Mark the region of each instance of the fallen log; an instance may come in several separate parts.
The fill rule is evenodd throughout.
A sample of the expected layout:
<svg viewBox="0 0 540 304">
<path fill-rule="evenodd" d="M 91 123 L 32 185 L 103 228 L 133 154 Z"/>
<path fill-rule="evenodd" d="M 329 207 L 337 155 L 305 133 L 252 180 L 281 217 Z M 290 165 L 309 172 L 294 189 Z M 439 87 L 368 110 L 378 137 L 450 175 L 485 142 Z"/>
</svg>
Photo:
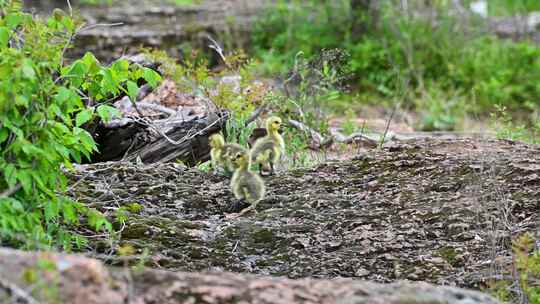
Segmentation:
<svg viewBox="0 0 540 304">
<path fill-rule="evenodd" d="M 148 92 L 138 97 L 137 101 L 133 102 L 126 96 L 115 102 L 114 105 L 123 116 L 106 123 L 100 123 L 92 133 L 101 151 L 92 157 L 92 162 L 118 161 L 119 160 L 140 161 L 144 163 L 167 162 L 179 161 L 185 164 L 192 165 L 209 160 L 208 135 L 219 131 L 224 127 L 228 116 L 228 112 L 220 110 L 207 98 L 179 92 L 175 83 L 170 80 L 166 80 L 152 92 Z"/>
</svg>

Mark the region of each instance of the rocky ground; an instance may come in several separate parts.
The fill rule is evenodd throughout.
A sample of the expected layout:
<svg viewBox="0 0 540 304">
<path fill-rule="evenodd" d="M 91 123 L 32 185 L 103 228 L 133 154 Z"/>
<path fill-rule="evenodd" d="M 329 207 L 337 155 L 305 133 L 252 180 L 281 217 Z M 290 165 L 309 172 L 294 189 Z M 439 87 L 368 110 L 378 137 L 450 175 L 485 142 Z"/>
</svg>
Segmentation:
<svg viewBox="0 0 540 304">
<path fill-rule="evenodd" d="M 97 294 L 106 294 L 113 303 L 311 303 L 496 303 L 493 299 L 478 293 L 447 287 L 436 287 L 426 283 L 481 289 L 491 280 L 511 277 L 510 238 L 528 232 L 539 235 L 540 147 L 515 142 L 480 139 L 417 139 L 390 143 L 381 150 L 366 151 L 348 160 L 332 161 L 313 167 L 278 172 L 276 176 L 266 178 L 269 194 L 258 206 L 259 212 L 236 217 L 228 211 L 234 200 L 228 186 L 228 178 L 175 164 L 104 163 L 78 166 L 71 176 L 70 196 L 83 203 L 96 207 L 108 216 L 119 232 L 113 235 L 92 236 L 84 254 L 96 258 L 110 266 L 108 270 L 95 260 L 82 257 L 8 251 L 0 251 L 0 277 L 29 287 L 23 290 L 37 290 L 35 278 L 44 277 L 60 284 L 59 295 L 77 303 L 107 303 Z M 50 263 L 60 275 L 31 275 Z M 17 290 L 0 278 L 0 297 L 3 290 Z M 137 266 L 129 273 L 127 265 Z M 36 263 L 43 258 L 49 263 Z M 414 284 L 405 281 L 423 281 Z"/>
<path fill-rule="evenodd" d="M 227 273 L 193 273 L 171 272 L 148 269 L 140 269 L 130 273 L 125 269 L 107 269 L 95 260 L 82 257 L 48 253 L 32 253 L 10 250 L 0 249 L 0 303 L 67 303 L 80 304 L 157 303 L 161 304 L 186 303 L 252 303 L 285 304 L 289 303 L 324 304 L 332 303 L 401 304 L 423 303 L 438 304 L 460 303 L 465 304 L 497 304 L 494 299 L 482 293 L 450 287 L 439 287 L 424 283 L 406 283 L 382 284 L 348 279 L 326 280 L 305 279 L 299 280 Z"/>
<path fill-rule="evenodd" d="M 156 268 L 185 271 L 218 270 L 284 276 L 291 278 L 358 278 L 381 282 L 390 282 L 403 279 L 476 288 L 483 287 L 487 280 L 502 274 L 509 260 L 509 238 L 528 231 L 534 233 L 538 222 L 540 189 L 540 147 L 505 141 L 485 140 L 441 140 L 425 139 L 391 144 L 382 150 L 363 153 L 351 160 L 331 162 L 314 167 L 281 172 L 267 180 L 268 195 L 258 206 L 259 214 L 251 213 L 239 218 L 232 217 L 228 210 L 234 200 L 228 187 L 228 178 L 173 164 L 164 164 L 143 166 L 125 163 L 106 163 L 81 166 L 78 173 L 72 176 L 71 195 L 80 201 L 98 208 L 111 217 L 120 233 L 112 239 L 91 239 L 93 254 L 112 264 L 119 264 L 115 254 L 120 246 L 131 245 L 140 253 L 149 250 L 147 265 Z M 129 214 L 125 223 L 114 219 L 119 206 Z"/>
</svg>

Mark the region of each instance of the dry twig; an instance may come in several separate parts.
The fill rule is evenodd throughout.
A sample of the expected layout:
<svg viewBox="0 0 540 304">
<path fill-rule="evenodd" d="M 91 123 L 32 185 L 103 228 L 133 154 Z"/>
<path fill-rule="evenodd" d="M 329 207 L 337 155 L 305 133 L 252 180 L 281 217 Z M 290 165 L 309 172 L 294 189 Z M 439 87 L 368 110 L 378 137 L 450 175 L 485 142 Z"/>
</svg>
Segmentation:
<svg viewBox="0 0 540 304">
<path fill-rule="evenodd" d="M 4 289 L 8 290 L 9 293 L 11 293 L 13 299 L 13 303 L 22 303 L 19 301 L 21 300 L 26 304 L 38 304 L 40 303 L 24 290 L 16 285 L 8 282 L 0 278 L 0 287 Z"/>
<path fill-rule="evenodd" d="M 10 196 L 16 192 L 21 189 L 22 185 L 21 183 L 17 183 L 14 187 L 8 189 L 1 193 L 0 194 L 0 199 L 9 197 Z"/>
<path fill-rule="evenodd" d="M 304 132 L 308 133 L 315 142 L 318 147 L 324 140 L 324 137 L 318 132 L 307 126 L 301 122 L 291 119 L 288 120 L 288 121 L 290 125 L 299 130 L 303 132 Z"/>
</svg>

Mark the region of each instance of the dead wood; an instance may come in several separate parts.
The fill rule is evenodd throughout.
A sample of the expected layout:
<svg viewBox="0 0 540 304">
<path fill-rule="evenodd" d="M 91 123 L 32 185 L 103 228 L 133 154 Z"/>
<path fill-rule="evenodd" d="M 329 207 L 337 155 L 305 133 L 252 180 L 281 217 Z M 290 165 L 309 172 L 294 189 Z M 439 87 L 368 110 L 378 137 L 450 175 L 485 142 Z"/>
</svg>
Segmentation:
<svg viewBox="0 0 540 304">
<path fill-rule="evenodd" d="M 115 102 L 114 106 L 121 112 L 122 116 L 107 123 L 100 124 L 94 132 L 94 136 L 100 148 L 100 152 L 92 158 L 93 162 L 99 162 L 123 160 L 140 161 L 144 163 L 167 162 L 179 161 L 191 165 L 206 161 L 209 157 L 208 135 L 221 130 L 224 126 L 228 116 L 228 112 L 219 112 L 216 106 L 208 98 L 180 92 L 173 81 L 166 79 L 153 91 L 138 95 L 143 99 L 133 102 L 126 96 Z"/>
</svg>

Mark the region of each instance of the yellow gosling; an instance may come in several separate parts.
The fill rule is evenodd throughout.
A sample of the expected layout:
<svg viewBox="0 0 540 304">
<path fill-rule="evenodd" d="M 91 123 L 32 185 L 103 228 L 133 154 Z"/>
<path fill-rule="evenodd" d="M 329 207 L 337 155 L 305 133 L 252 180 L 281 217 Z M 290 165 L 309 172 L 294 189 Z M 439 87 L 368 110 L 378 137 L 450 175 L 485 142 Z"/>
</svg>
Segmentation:
<svg viewBox="0 0 540 304">
<path fill-rule="evenodd" d="M 235 155 L 234 160 L 237 167 L 231 180 L 230 186 L 233 193 L 238 200 L 233 207 L 233 209 L 238 209 L 243 200 L 247 202 L 251 205 L 243 210 L 238 214 L 241 215 L 251 210 L 256 212 L 256 207 L 259 201 L 262 200 L 265 194 L 265 187 L 264 182 L 259 175 L 249 170 L 250 164 L 250 158 L 247 152 L 240 152 Z"/>
<path fill-rule="evenodd" d="M 262 176 L 264 169 L 269 169 L 269 175 L 274 174 L 274 165 L 280 158 L 285 148 L 285 144 L 282 137 L 278 132 L 283 121 L 278 117 L 273 116 L 267 119 L 266 124 L 267 135 L 257 140 L 251 150 L 250 156 L 253 163 L 259 166 L 259 171 Z"/>
<path fill-rule="evenodd" d="M 214 173 L 217 172 L 217 168 L 222 167 L 224 168 L 226 172 L 232 173 L 236 168 L 232 158 L 236 153 L 241 152 L 246 152 L 247 150 L 243 147 L 237 144 L 232 143 L 226 144 L 224 139 L 222 135 L 217 133 L 210 136 L 209 140 L 209 144 L 211 148 L 210 154 L 212 166 L 214 170 Z"/>
</svg>

